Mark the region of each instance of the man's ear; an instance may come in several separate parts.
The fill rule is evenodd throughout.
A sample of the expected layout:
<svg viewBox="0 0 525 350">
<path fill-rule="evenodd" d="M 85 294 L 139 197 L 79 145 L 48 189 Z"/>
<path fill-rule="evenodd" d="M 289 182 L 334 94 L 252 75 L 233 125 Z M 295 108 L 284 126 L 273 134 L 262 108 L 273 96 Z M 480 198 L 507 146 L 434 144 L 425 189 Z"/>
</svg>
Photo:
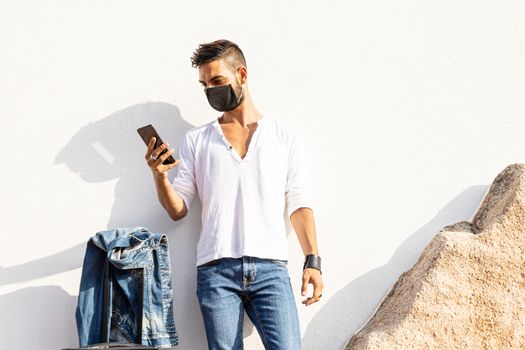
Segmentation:
<svg viewBox="0 0 525 350">
<path fill-rule="evenodd" d="M 239 74 L 239 80 L 241 84 L 245 84 L 247 79 L 247 71 L 246 67 L 242 66 L 237 69 L 236 74 Z"/>
</svg>

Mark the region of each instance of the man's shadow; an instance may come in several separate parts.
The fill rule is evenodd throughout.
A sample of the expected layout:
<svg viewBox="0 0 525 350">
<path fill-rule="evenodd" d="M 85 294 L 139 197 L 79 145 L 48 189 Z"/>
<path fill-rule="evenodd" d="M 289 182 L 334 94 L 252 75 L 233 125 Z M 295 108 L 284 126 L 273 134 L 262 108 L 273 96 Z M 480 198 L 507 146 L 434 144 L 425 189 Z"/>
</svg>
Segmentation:
<svg viewBox="0 0 525 350">
<path fill-rule="evenodd" d="M 75 134 L 55 158 L 54 165 L 63 164 L 87 182 L 94 183 L 117 180 L 114 189 L 114 201 L 107 225 L 97 231 L 121 227 L 145 226 L 152 231 L 166 233 L 169 239 L 174 293 L 174 315 L 180 342 L 177 348 L 182 349 L 207 348 L 203 323 L 196 296 L 196 248 L 201 226 L 200 217 L 202 207 L 197 193 L 186 217 L 178 222 L 172 221 L 159 203 L 152 173 L 146 163 L 145 155 L 147 148 L 136 130 L 144 125 L 152 124 L 165 142 L 175 150 L 173 157 L 177 160 L 180 142 L 186 131 L 194 126 L 181 118 L 180 110 L 172 104 L 160 102 L 150 102 L 131 106 L 85 126 Z M 67 316 L 68 323 L 59 322 L 63 329 L 51 336 L 47 332 L 48 344 L 56 343 L 55 339 L 63 339 L 60 347 L 77 346 L 76 329 L 74 317 L 77 296 L 71 296 L 61 288 L 52 285 L 20 290 L 0 298 L 0 303 L 14 305 L 21 309 L 27 308 L 27 294 L 34 295 L 34 300 L 64 300 L 63 308 L 55 308 L 42 304 L 37 310 L 51 320 L 62 320 Z M 36 279 L 81 268 L 87 241 L 95 232 L 82 231 L 74 233 L 82 243 L 50 256 L 7 268 L 0 268 L 0 285 L 7 285 Z M 9 334 L 16 334 L 17 329 L 38 329 L 44 327 L 39 317 L 23 318 L 13 311 L 10 323 L 3 325 L 3 329 Z M 249 336 L 255 329 L 246 316 L 243 326 L 245 337 Z M 168 174 L 171 183 L 176 174 L 178 167 L 174 167 Z M 23 346 L 23 339 L 17 339 L 17 346 Z M 90 220 L 88 215 L 84 220 Z"/>
</svg>

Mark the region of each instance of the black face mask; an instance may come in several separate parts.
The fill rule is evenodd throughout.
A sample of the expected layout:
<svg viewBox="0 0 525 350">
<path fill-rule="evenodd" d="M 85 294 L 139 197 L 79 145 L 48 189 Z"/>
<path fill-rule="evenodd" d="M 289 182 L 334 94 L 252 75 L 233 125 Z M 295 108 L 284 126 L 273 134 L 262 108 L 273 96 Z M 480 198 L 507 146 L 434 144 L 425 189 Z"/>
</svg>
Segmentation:
<svg viewBox="0 0 525 350">
<path fill-rule="evenodd" d="M 241 85 L 241 92 L 239 97 L 237 97 L 233 88 L 231 84 L 227 84 L 208 88 L 205 88 L 205 91 L 208 101 L 213 108 L 219 111 L 228 111 L 234 109 L 244 100 L 243 89 Z"/>
</svg>

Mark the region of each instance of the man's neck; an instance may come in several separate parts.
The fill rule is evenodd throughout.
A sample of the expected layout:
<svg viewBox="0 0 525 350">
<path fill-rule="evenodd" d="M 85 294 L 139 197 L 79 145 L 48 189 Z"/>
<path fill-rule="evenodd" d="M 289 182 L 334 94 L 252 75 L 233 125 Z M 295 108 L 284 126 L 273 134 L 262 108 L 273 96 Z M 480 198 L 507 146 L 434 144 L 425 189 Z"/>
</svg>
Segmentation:
<svg viewBox="0 0 525 350">
<path fill-rule="evenodd" d="M 232 123 L 236 126 L 243 127 L 247 127 L 252 124 L 258 121 L 262 117 L 255 107 L 250 95 L 248 93 L 244 99 L 243 103 L 233 110 L 224 112 L 222 116 L 219 119 L 219 123 L 224 124 Z"/>
</svg>

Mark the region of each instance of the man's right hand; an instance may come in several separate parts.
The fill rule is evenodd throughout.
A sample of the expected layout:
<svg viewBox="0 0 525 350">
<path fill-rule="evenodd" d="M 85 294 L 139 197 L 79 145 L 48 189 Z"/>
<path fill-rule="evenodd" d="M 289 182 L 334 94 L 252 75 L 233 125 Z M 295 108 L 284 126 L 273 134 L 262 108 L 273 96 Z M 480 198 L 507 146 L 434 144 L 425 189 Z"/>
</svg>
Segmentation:
<svg viewBox="0 0 525 350">
<path fill-rule="evenodd" d="M 152 137 L 149 142 L 145 158 L 155 178 L 160 179 L 158 180 L 167 178 L 167 171 L 172 168 L 176 166 L 180 163 L 180 159 L 177 159 L 174 163 L 163 165 L 163 161 L 167 158 L 174 152 L 173 148 L 167 150 L 163 155 L 159 157 L 160 153 L 170 145 L 168 143 L 164 143 L 155 149 L 153 149 L 156 141 L 156 137 Z"/>
</svg>

